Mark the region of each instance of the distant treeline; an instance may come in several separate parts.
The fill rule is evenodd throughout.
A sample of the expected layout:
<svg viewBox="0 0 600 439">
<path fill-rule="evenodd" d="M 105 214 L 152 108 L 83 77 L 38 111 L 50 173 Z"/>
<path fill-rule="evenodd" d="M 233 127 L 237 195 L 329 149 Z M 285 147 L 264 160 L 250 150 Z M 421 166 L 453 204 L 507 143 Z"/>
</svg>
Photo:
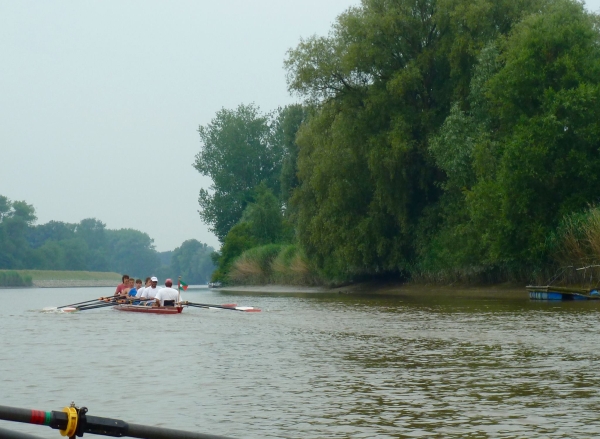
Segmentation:
<svg viewBox="0 0 600 439">
<path fill-rule="evenodd" d="M 341 14 L 327 37 L 311 36 L 289 51 L 285 63 L 290 91 L 303 98 L 303 103 L 263 115 L 253 104 L 218 112 L 212 122 L 199 128 L 202 148 L 194 163 L 198 171 L 214 180 L 210 191 L 200 191 L 201 216 L 223 243 L 213 279 L 232 282 L 269 281 L 285 261 L 304 271 L 299 282 L 352 280 L 380 276 L 438 282 L 470 281 L 485 282 L 542 279 L 565 264 L 578 266 L 600 262 L 597 228 L 600 170 L 600 18 L 584 9 L 583 4 L 572 0 L 367 0 Z"/>
<path fill-rule="evenodd" d="M 0 269 L 70 270 L 126 273 L 138 277 L 156 275 L 164 278 L 181 276 L 188 283 L 207 283 L 215 267 L 211 258 L 214 249 L 196 240 L 187 240 L 179 247 L 172 251 L 160 253 L 155 250 L 152 239 L 145 233 L 131 229 L 109 230 L 101 221 L 94 219 L 85 219 L 76 224 L 53 221 L 40 225 L 33 225 L 36 219 L 34 207 L 23 201 L 12 201 L 4 196 L 0 196 Z"/>
</svg>

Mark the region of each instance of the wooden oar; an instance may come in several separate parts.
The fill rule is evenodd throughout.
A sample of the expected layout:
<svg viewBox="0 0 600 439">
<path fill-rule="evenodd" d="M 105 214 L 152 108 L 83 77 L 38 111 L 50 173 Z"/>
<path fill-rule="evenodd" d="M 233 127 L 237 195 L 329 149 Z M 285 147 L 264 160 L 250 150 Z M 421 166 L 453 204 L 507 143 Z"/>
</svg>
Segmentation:
<svg viewBox="0 0 600 439">
<path fill-rule="evenodd" d="M 235 307 L 219 305 L 209 304 L 205 304 L 189 302 L 181 302 L 182 306 L 183 305 L 202 308 L 213 308 L 231 310 L 245 312 L 261 312 L 261 310 L 257 308 L 251 307 Z"/>
</svg>

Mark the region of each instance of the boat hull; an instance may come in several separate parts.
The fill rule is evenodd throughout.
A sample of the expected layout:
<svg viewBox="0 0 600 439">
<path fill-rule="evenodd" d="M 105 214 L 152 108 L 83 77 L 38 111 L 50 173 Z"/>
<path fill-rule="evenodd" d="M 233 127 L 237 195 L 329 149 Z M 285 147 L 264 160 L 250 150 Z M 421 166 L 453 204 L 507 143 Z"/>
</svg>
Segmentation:
<svg viewBox="0 0 600 439">
<path fill-rule="evenodd" d="M 573 293 L 554 292 L 550 291 L 549 292 L 539 291 L 529 291 L 529 295 L 530 299 L 535 300 L 546 300 L 569 301 L 590 300 L 591 298 L 581 295 Z"/>
<path fill-rule="evenodd" d="M 157 307 L 137 305 L 122 304 L 114 307 L 117 311 L 132 312 L 146 313 L 155 314 L 180 314 L 184 308 L 182 306 L 174 307 Z"/>
</svg>

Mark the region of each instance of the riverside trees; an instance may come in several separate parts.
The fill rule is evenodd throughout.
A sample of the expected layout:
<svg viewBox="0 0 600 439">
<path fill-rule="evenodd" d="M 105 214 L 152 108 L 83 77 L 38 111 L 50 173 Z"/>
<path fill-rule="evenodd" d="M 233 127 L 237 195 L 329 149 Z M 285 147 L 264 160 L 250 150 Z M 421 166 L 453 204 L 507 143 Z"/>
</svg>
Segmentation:
<svg viewBox="0 0 600 439">
<path fill-rule="evenodd" d="M 351 9 L 342 14 L 328 37 L 312 37 L 290 51 L 286 61 L 290 89 L 319 105 L 315 115 L 301 128 L 298 139 L 300 150 L 298 165 L 301 184 L 293 199 L 298 211 L 297 231 L 301 243 L 311 257 L 317 258 L 330 277 L 345 277 L 359 274 L 410 273 L 418 262 L 419 248 L 428 244 L 428 234 L 439 226 L 436 216 L 443 190 L 442 185 L 447 177 L 437 164 L 429 149 L 430 141 L 448 116 L 453 102 L 465 103 L 478 53 L 488 44 L 507 34 L 515 23 L 537 7 L 537 1 L 505 1 L 365 0 L 360 7 Z"/>
<path fill-rule="evenodd" d="M 573 0 L 367 0 L 339 16 L 328 37 L 309 37 L 289 52 L 285 62 L 290 90 L 304 99 L 304 115 L 295 140 L 297 156 L 294 182 L 286 212 L 290 212 L 298 244 L 330 279 L 352 278 L 359 275 L 402 274 L 442 280 L 461 278 L 498 279 L 524 275 L 551 262 L 550 237 L 565 215 L 582 210 L 598 200 L 596 185 L 600 162 L 599 37 L 598 17 Z M 242 208 L 237 209 L 235 224 L 242 218 Z M 276 173 L 281 160 L 267 168 Z M 275 195 L 279 189 L 269 184 Z"/>
<path fill-rule="evenodd" d="M 154 248 L 153 240 L 148 234 L 132 229 L 111 230 L 106 228 L 104 223 L 96 219 L 85 219 L 77 223 L 66 223 L 54 221 L 39 225 L 34 224 L 36 219 L 34 207 L 23 201 L 12 201 L 0 194 L 0 269 L 84 270 L 89 271 L 113 271 L 121 273 L 128 273 L 134 276 L 146 276 L 151 274 L 176 278 L 180 274 L 187 283 L 199 283 L 206 282 L 215 268 L 210 257 L 214 249 L 195 240 L 189 240 L 173 251 L 169 262 L 161 265 L 158 252 Z"/>
</svg>

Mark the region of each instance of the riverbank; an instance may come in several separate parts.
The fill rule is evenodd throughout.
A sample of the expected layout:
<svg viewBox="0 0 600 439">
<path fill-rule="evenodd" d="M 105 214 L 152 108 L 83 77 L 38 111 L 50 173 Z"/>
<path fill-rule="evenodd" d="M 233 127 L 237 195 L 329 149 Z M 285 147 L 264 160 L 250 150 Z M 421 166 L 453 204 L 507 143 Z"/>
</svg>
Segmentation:
<svg viewBox="0 0 600 439">
<path fill-rule="evenodd" d="M 213 289 L 216 291 L 242 293 L 302 294 L 332 294 L 383 295 L 435 295 L 444 294 L 456 297 L 469 297 L 473 296 L 494 298 L 495 297 L 513 297 L 525 294 L 525 285 L 513 284 L 502 284 L 473 286 L 467 285 L 426 285 L 396 282 L 378 282 L 374 281 L 346 285 L 334 288 L 322 287 L 309 287 L 285 285 L 239 286 L 228 286 Z"/>
<path fill-rule="evenodd" d="M 31 277 L 31 287 L 44 288 L 97 287 L 106 287 L 118 285 L 121 281 L 121 276 L 119 273 L 109 272 L 71 271 L 43 270 L 11 270 L 24 277 Z"/>
</svg>

